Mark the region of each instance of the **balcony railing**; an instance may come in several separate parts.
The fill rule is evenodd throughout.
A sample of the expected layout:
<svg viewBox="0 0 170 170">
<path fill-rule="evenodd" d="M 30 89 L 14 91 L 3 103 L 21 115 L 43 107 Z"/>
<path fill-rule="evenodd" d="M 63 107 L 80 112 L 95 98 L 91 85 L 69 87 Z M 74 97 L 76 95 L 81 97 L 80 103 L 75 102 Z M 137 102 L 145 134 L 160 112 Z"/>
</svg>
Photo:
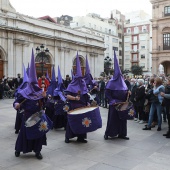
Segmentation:
<svg viewBox="0 0 170 170">
<path fill-rule="evenodd" d="M 139 50 L 131 50 L 131 53 L 139 53 Z"/>
<path fill-rule="evenodd" d="M 130 61 L 133 63 L 138 63 L 139 61 L 139 59 L 131 59 Z"/>
<path fill-rule="evenodd" d="M 139 41 L 132 41 L 131 44 L 139 44 Z"/>
<path fill-rule="evenodd" d="M 141 30 L 136 32 L 132 31 L 127 33 L 127 32 L 123 34 L 125 35 L 129 35 L 140 34 L 149 33 L 149 30 Z"/>
</svg>

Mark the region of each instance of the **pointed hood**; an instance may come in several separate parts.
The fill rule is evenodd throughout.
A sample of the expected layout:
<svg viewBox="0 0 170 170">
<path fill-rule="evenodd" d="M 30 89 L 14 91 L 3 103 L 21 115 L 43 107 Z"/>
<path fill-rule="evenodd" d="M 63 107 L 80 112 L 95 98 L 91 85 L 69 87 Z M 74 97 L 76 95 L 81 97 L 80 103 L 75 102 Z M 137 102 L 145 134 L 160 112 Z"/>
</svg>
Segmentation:
<svg viewBox="0 0 170 170">
<path fill-rule="evenodd" d="M 77 94 L 80 90 L 81 94 L 86 94 L 88 92 L 85 81 L 84 80 L 82 76 L 81 68 L 79 59 L 78 55 L 78 51 L 77 53 L 76 64 L 76 76 L 75 74 L 74 78 L 68 86 L 69 87 L 65 90 L 72 93 L 76 93 Z"/>
<path fill-rule="evenodd" d="M 30 67 L 29 69 L 29 64 L 28 62 L 28 66 L 26 70 L 27 74 L 28 78 L 29 77 L 29 73 Z"/>
<path fill-rule="evenodd" d="M 128 90 L 128 89 L 123 78 L 118 62 L 115 51 L 114 52 L 114 74 L 112 78 L 111 78 L 107 84 L 106 89 L 115 90 Z"/>
<path fill-rule="evenodd" d="M 26 82 L 28 82 L 28 77 L 24 64 L 23 65 L 23 83 Z M 27 69 L 28 69 L 28 68 L 27 67 Z"/>
<path fill-rule="evenodd" d="M 65 89 L 63 84 L 63 80 L 61 74 L 59 66 L 58 67 L 58 82 L 57 87 L 54 91 L 54 96 L 60 96 L 60 98 L 62 101 L 66 101 L 66 99 L 63 93 L 63 92 Z"/>
<path fill-rule="evenodd" d="M 29 82 L 32 83 L 38 84 L 36 73 L 35 64 L 34 52 L 32 48 L 32 55 L 30 64 L 29 77 Z"/>
<path fill-rule="evenodd" d="M 93 81 L 93 78 L 90 72 L 90 69 L 87 56 L 86 57 L 86 72 L 84 78 L 84 79 L 86 83 L 86 85 L 92 85 L 93 84 L 92 79 Z"/>
<path fill-rule="evenodd" d="M 47 95 L 49 95 L 53 96 L 54 92 L 55 88 L 56 90 L 57 84 L 55 73 L 55 69 L 53 65 L 52 72 L 52 78 L 50 84 L 47 89 Z"/>
<path fill-rule="evenodd" d="M 50 82 L 51 81 L 48 73 L 48 68 L 46 74 L 46 79 Z"/>
<path fill-rule="evenodd" d="M 76 75 L 74 76 L 78 77 L 82 77 L 82 74 L 80 62 L 78 54 L 78 53 L 77 51 L 76 62 Z"/>
<path fill-rule="evenodd" d="M 42 95 L 42 90 L 38 85 L 35 66 L 34 53 L 32 48 L 32 53 L 30 65 L 29 76 L 28 82 L 25 88 L 20 91 L 19 93 L 25 98 L 31 100 L 38 100 L 44 97 Z"/>
</svg>

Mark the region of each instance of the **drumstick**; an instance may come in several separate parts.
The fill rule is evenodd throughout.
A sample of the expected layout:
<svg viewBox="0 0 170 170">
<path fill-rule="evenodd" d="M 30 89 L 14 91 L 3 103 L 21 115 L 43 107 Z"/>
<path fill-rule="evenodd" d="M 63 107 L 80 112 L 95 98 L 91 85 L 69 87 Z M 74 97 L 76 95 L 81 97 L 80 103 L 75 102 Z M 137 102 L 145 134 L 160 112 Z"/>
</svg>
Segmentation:
<svg viewBox="0 0 170 170">
<path fill-rule="evenodd" d="M 81 93 L 80 89 L 77 93 L 77 94 L 80 98 Z"/>
</svg>

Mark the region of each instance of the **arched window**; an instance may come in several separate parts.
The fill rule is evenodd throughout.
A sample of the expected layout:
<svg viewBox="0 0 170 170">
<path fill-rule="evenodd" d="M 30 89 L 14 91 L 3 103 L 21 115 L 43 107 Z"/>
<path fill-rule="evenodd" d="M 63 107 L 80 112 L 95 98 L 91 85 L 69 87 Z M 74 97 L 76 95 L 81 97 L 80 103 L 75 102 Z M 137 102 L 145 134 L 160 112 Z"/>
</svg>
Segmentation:
<svg viewBox="0 0 170 170">
<path fill-rule="evenodd" d="M 47 55 L 43 52 L 39 53 L 36 57 L 35 62 L 37 63 L 41 63 L 44 62 L 42 63 L 50 64 L 51 62 L 50 63 L 50 59 L 49 55 Z"/>
<path fill-rule="evenodd" d="M 80 66 L 81 64 L 82 75 L 84 75 L 85 71 L 85 64 L 84 60 L 82 56 L 79 56 Z M 73 62 L 73 74 L 76 74 L 76 57 Z"/>
</svg>

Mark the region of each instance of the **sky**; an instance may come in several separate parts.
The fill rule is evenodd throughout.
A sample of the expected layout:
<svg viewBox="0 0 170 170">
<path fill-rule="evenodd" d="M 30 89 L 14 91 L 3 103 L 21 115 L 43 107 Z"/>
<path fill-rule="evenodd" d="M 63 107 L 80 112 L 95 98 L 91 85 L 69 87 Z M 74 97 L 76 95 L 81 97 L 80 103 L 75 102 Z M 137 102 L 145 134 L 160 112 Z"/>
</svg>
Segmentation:
<svg viewBox="0 0 170 170">
<path fill-rule="evenodd" d="M 40 17 L 48 15 L 52 17 L 60 17 L 61 15 L 80 16 L 84 16 L 88 13 L 94 13 L 98 14 L 102 17 L 110 17 L 111 10 L 116 9 L 120 11 L 124 14 L 130 12 L 138 10 L 143 10 L 147 13 L 151 15 L 152 11 L 150 0 L 46 0 L 48 1 L 42 0 L 10 0 L 11 4 L 16 10 L 19 13 L 34 17 Z"/>
</svg>

